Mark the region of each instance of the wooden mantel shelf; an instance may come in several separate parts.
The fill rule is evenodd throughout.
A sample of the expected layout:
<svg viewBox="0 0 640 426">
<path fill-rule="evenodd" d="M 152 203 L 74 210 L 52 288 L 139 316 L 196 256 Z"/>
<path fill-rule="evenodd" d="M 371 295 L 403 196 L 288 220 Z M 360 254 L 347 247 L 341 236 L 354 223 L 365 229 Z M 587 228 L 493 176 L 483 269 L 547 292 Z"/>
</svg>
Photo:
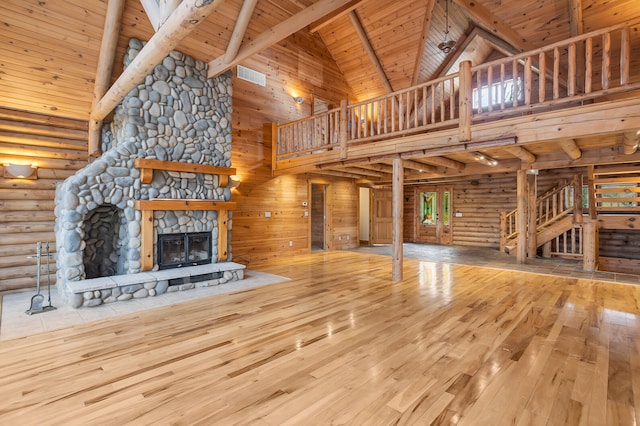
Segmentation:
<svg viewBox="0 0 640 426">
<path fill-rule="evenodd" d="M 135 201 L 135 208 L 141 211 L 141 267 L 142 271 L 148 271 L 152 269 L 154 264 L 154 211 L 159 210 L 175 210 L 182 211 L 205 210 L 209 211 L 214 210 L 218 210 L 218 263 L 227 260 L 228 256 L 228 230 L 229 210 L 234 210 L 236 207 L 236 202 L 231 202 L 210 200 L 188 199 L 152 199 L 150 200 L 139 200 Z"/>
<path fill-rule="evenodd" d="M 198 164 L 141 158 L 136 158 L 133 166 L 141 170 L 140 178 L 142 183 L 147 184 L 153 182 L 153 170 L 161 170 L 194 173 L 199 173 L 215 175 L 219 175 L 219 186 L 224 187 L 228 185 L 229 176 L 235 175 L 237 169 L 233 168 L 214 166 L 202 164 Z"/>
<path fill-rule="evenodd" d="M 191 211 L 194 210 L 233 210 L 237 207 L 235 202 L 230 202 L 209 200 L 191 199 L 154 199 L 150 200 L 139 200 L 135 201 L 135 209 L 144 211 L 167 210 Z"/>
</svg>

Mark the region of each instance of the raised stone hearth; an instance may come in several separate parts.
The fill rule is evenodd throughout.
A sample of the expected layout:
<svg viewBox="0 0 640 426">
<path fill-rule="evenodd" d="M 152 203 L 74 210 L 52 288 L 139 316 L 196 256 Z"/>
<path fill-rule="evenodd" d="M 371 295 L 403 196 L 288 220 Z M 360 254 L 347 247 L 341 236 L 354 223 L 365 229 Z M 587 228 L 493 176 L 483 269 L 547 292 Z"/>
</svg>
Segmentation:
<svg viewBox="0 0 640 426">
<path fill-rule="evenodd" d="M 150 200 L 206 200 L 220 203 L 229 202 L 231 195 L 228 179 L 214 173 L 199 172 L 203 167 L 195 168 L 196 172 L 157 168 L 146 178 L 136 165 L 139 160 L 156 160 L 170 164 L 188 164 L 231 169 L 231 131 L 232 91 L 230 74 L 224 74 L 214 79 L 207 78 L 207 64 L 174 51 L 162 61 L 144 81 L 128 94 L 117 108 L 112 123 L 103 130 L 103 155 L 58 186 L 56 190 L 56 208 L 57 289 L 67 302 L 78 305 L 78 291 L 92 279 L 115 280 L 119 282 L 130 281 L 140 274 L 158 269 L 156 256 L 155 239 L 158 234 L 193 233 L 211 233 L 211 241 L 219 241 L 219 229 L 231 232 L 231 213 L 224 212 L 224 227 L 218 227 L 220 211 L 159 209 L 141 211 L 138 203 Z M 140 282 L 141 288 L 129 293 L 116 294 L 121 285 L 93 290 L 94 297 L 83 291 L 83 306 L 91 306 L 134 297 L 151 296 L 165 292 L 156 288 L 161 280 Z M 221 246 L 212 244 L 212 260 L 231 260 L 230 237 L 226 234 Z M 125 60 L 125 68 L 144 46 L 142 42 L 132 39 Z M 226 280 L 242 278 L 240 273 L 226 274 Z M 175 274 L 190 277 L 186 267 Z M 146 236 L 151 240 L 143 253 Z M 236 270 L 242 271 L 243 265 L 233 264 Z M 149 215 L 143 224 L 144 213 Z M 218 279 L 209 281 L 219 283 Z"/>
</svg>

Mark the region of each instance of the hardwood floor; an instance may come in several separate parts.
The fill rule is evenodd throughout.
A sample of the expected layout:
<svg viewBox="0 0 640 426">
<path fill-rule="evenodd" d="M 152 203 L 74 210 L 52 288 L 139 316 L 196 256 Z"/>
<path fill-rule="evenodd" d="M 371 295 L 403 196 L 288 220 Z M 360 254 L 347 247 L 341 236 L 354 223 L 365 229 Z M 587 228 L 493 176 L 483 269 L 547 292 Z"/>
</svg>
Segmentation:
<svg viewBox="0 0 640 426">
<path fill-rule="evenodd" d="M 462 424 L 485 425 L 520 424 L 634 424 L 640 417 L 640 287 L 482 268 L 404 260 L 404 282 L 391 283 L 391 262 L 388 257 L 347 252 L 317 253 L 253 268 L 293 279 L 287 282 L 209 298 L 0 343 L 0 424 L 257 424 L 261 425 L 358 424 Z"/>
</svg>

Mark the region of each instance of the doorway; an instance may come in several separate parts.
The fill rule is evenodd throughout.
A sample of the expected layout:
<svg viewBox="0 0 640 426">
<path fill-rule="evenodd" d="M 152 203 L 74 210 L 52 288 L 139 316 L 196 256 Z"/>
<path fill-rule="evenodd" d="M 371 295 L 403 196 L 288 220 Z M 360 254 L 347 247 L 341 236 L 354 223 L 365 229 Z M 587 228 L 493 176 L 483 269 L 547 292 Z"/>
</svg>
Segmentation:
<svg viewBox="0 0 640 426">
<path fill-rule="evenodd" d="M 393 233 L 393 194 L 391 188 L 376 188 L 371 191 L 371 221 L 370 240 L 371 244 L 391 244 Z"/>
<path fill-rule="evenodd" d="M 421 186 L 415 188 L 414 197 L 416 201 L 415 210 L 418 216 L 414 218 L 416 226 L 415 233 L 417 242 L 441 244 L 452 244 L 452 238 L 451 224 L 452 220 L 451 213 L 452 186 Z"/>
<path fill-rule="evenodd" d="M 327 184 L 322 184 L 310 183 L 311 201 L 310 211 L 311 217 L 310 231 L 311 251 L 322 251 L 326 249 L 326 202 Z"/>
</svg>

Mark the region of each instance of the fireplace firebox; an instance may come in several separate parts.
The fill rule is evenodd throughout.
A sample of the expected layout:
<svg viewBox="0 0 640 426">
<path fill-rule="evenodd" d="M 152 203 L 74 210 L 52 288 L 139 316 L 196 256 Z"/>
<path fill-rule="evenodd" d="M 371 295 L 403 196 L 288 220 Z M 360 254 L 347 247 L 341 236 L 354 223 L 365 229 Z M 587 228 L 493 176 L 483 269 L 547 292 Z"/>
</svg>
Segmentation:
<svg viewBox="0 0 640 426">
<path fill-rule="evenodd" d="M 164 269 L 177 268 L 185 266 L 192 266 L 211 263 L 212 259 L 212 241 L 210 232 L 201 232 L 197 233 L 158 234 L 157 253 L 158 269 Z"/>
</svg>

